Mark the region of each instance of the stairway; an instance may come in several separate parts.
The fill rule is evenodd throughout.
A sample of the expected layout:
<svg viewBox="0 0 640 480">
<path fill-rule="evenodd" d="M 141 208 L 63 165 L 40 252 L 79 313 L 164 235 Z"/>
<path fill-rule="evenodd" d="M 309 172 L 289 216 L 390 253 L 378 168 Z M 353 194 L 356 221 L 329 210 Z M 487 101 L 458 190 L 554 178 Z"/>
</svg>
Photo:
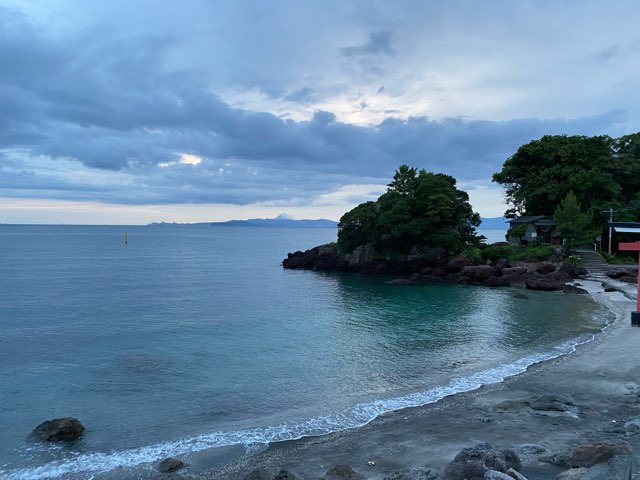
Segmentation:
<svg viewBox="0 0 640 480">
<path fill-rule="evenodd" d="M 606 272 L 610 267 L 609 265 L 599 253 L 592 250 L 586 249 L 579 249 L 575 251 L 581 257 L 584 267 L 586 268 L 590 275 L 597 276 L 606 276 Z"/>
</svg>

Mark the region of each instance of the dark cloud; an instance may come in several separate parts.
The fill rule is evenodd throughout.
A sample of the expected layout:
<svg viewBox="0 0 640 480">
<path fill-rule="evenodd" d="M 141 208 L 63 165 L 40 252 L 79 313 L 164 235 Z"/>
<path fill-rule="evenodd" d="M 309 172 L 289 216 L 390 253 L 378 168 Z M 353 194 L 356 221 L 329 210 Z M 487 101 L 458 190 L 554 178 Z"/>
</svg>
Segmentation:
<svg viewBox="0 0 640 480">
<path fill-rule="evenodd" d="M 369 41 L 363 45 L 357 46 L 344 47 L 340 50 L 343 55 L 349 57 L 368 55 L 378 55 L 383 54 L 388 55 L 392 55 L 396 54 L 390 44 L 393 35 L 393 31 L 387 30 L 372 32 L 369 37 Z"/>
<path fill-rule="evenodd" d="M 405 119 L 389 118 L 372 126 L 360 126 L 339 121 L 332 112 L 316 111 L 309 121 L 285 120 L 273 114 L 230 105 L 216 94 L 203 70 L 175 66 L 182 40 L 171 34 L 112 32 L 105 28 L 55 35 L 25 17 L 0 13 L 0 63 L 3 67 L 0 86 L 0 196 L 84 200 L 129 204 L 160 203 L 247 203 L 286 200 L 303 202 L 347 184 L 386 183 L 398 165 L 404 163 L 454 175 L 459 179 L 487 181 L 520 144 L 550 133 L 615 134 L 627 120 L 625 111 L 613 110 L 605 114 L 574 119 L 489 121 L 455 118 L 435 120 L 422 116 Z M 393 55 L 392 30 L 377 30 L 364 45 L 342 48 L 343 61 L 360 61 L 360 57 Z M 270 97 L 303 103 L 312 101 L 318 93 L 312 86 L 296 88 L 261 89 Z M 202 158 L 198 165 L 179 163 L 183 152 Z M 357 108 L 368 109 L 366 99 L 355 98 Z"/>
</svg>

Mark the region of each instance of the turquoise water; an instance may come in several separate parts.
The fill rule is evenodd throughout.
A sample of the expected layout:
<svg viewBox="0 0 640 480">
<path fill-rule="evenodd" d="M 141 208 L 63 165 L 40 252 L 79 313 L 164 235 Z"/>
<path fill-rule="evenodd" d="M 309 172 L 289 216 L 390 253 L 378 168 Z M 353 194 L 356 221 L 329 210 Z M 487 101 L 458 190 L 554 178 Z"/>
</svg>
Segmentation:
<svg viewBox="0 0 640 480">
<path fill-rule="evenodd" d="M 283 270 L 280 263 L 287 253 L 335 239 L 335 230 L 188 226 L 134 227 L 0 226 L 0 424 L 6 433 L 0 446 L 0 477 L 13 479 L 64 478 L 98 478 L 111 475 L 153 477 L 153 462 L 172 454 L 188 460 L 198 452 L 234 446 L 241 455 L 273 442 L 363 425 L 384 412 L 426 403 L 519 373 L 532 363 L 570 352 L 577 343 L 588 340 L 605 316 L 588 298 L 561 294 L 459 286 L 391 287 L 384 278 Z M 84 438 L 70 445 L 43 444 L 27 437 L 41 420 L 76 415 L 87 428 Z M 127 229 L 128 245 L 122 241 Z"/>
</svg>

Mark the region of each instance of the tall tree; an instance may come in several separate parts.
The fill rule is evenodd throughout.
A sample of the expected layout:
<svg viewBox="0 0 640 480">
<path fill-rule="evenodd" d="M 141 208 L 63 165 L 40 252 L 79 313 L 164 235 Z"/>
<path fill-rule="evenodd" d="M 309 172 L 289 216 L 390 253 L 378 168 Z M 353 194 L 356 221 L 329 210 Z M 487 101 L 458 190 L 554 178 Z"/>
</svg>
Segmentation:
<svg viewBox="0 0 640 480">
<path fill-rule="evenodd" d="M 561 234 L 565 242 L 565 247 L 568 251 L 572 251 L 579 245 L 589 240 L 588 226 L 591 221 L 591 215 L 587 212 L 582 212 L 580 205 L 575 194 L 571 190 L 554 211 L 554 217 Z"/>
<path fill-rule="evenodd" d="M 479 242 L 474 230 L 480 223 L 479 215 L 473 212 L 467 193 L 456 189 L 456 180 L 451 176 L 429 172 L 402 165 L 396 172 L 385 193 L 375 202 L 369 202 L 360 205 L 344 215 L 338 226 L 338 244 L 342 252 L 352 252 L 357 246 L 367 243 L 382 251 L 406 252 L 415 245 L 426 246 L 438 246 L 448 250 L 457 251 L 466 245 Z"/>
</svg>

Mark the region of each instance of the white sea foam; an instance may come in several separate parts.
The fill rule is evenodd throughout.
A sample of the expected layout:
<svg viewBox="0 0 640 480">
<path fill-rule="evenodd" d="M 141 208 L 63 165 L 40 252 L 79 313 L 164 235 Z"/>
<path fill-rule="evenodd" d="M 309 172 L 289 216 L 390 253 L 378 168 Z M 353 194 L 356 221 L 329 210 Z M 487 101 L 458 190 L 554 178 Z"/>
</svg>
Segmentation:
<svg viewBox="0 0 640 480">
<path fill-rule="evenodd" d="M 574 352 L 578 346 L 594 339 L 596 335 L 586 335 L 563 343 L 549 351 L 530 355 L 511 363 L 489 369 L 464 377 L 453 378 L 448 384 L 420 392 L 394 398 L 358 404 L 341 412 L 332 415 L 310 418 L 301 422 L 235 431 L 222 431 L 123 451 L 84 453 L 70 459 L 50 462 L 38 467 L 0 470 L 0 478 L 11 480 L 34 480 L 49 479 L 65 476 L 88 479 L 97 474 L 108 472 L 117 468 L 130 468 L 139 467 L 169 456 L 178 456 L 200 451 L 241 444 L 250 452 L 257 446 L 287 440 L 292 440 L 364 426 L 382 414 L 406 408 L 430 404 L 450 395 L 474 390 L 484 385 L 499 383 L 512 376 L 522 373 L 532 365 Z"/>
</svg>

